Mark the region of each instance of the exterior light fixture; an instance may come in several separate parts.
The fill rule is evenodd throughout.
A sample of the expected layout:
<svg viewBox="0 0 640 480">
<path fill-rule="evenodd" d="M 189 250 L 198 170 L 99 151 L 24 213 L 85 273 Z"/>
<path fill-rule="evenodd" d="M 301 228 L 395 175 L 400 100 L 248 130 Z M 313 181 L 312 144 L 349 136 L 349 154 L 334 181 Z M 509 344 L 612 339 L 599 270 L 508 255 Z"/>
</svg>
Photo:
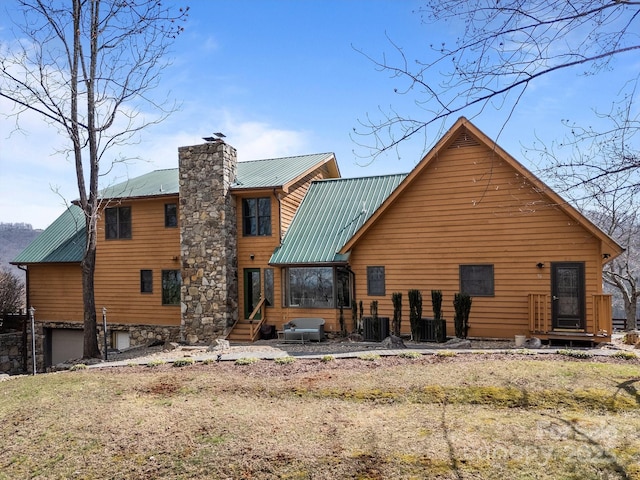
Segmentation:
<svg viewBox="0 0 640 480">
<path fill-rule="evenodd" d="M 545 264 L 544 266 L 544 263 L 540 262 L 536 264 L 537 268 L 541 269 L 544 268 Z"/>
</svg>

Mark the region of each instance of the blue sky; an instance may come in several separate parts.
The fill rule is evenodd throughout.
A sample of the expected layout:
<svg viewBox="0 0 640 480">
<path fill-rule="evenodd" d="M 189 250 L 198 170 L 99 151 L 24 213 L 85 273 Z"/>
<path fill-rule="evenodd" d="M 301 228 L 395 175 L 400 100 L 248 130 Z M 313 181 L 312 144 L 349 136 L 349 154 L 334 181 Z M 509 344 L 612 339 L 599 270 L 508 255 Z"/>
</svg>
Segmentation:
<svg viewBox="0 0 640 480">
<path fill-rule="evenodd" d="M 389 38 L 404 49 L 408 59 L 423 58 L 430 44 L 455 37 L 457 25 L 424 25 L 414 11 L 422 2 L 406 0 L 254 0 L 217 1 L 190 0 L 190 17 L 173 48 L 173 64 L 164 70 L 159 89 L 181 103 L 181 109 L 159 125 L 144 131 L 139 144 L 131 145 L 124 154 L 143 158 L 135 163 L 118 167 L 102 179 L 102 186 L 153 170 L 177 167 L 177 148 L 202 142 L 202 137 L 217 131 L 225 132 L 227 142 L 237 148 L 240 161 L 330 151 L 335 152 L 343 177 L 409 172 L 425 153 L 425 137 L 405 143 L 400 150 L 369 161 L 367 152 L 352 141 L 352 129 L 370 114 L 378 119 L 378 109 L 392 106 L 401 112 L 421 113 L 410 98 L 393 93 L 399 82 L 378 70 L 358 49 L 373 57 L 395 57 Z M 593 77 L 581 77 L 574 71 L 549 76 L 532 85 L 504 129 L 505 109 L 487 108 L 481 113 L 469 112 L 464 115 L 530 169 L 536 169 L 522 153 L 522 146 L 531 146 L 537 138 L 549 143 L 564 135 L 560 120 L 568 118 L 587 125 L 593 121 L 593 108 L 606 109 L 614 94 L 640 65 L 640 53 L 618 60 L 613 71 Z M 0 222 L 25 222 L 44 229 L 64 210 L 64 203 L 78 197 L 72 161 L 55 152 L 62 139 L 35 114 L 20 117 L 21 132 L 15 131 L 15 119 L 0 117 Z M 6 16 L 0 14 L 0 41 L 11 39 Z M 427 148 L 440 137 L 436 126 L 427 132 Z M 0 99 L 0 111 L 7 114 L 12 106 Z M 1 5 L 9 9 L 12 3 L 6 0 Z M 446 128 L 456 120 L 451 117 Z"/>
</svg>

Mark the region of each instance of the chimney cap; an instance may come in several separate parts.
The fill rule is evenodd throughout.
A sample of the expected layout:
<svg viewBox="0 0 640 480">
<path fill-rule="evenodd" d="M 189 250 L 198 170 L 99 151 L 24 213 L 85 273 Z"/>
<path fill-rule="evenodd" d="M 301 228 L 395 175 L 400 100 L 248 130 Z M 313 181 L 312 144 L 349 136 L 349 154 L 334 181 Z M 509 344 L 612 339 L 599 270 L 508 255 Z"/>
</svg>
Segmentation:
<svg viewBox="0 0 640 480">
<path fill-rule="evenodd" d="M 206 142 L 215 143 L 224 143 L 223 137 L 224 139 L 227 136 L 220 132 L 216 132 L 212 134 L 215 136 L 206 137 L 202 137 Z"/>
</svg>

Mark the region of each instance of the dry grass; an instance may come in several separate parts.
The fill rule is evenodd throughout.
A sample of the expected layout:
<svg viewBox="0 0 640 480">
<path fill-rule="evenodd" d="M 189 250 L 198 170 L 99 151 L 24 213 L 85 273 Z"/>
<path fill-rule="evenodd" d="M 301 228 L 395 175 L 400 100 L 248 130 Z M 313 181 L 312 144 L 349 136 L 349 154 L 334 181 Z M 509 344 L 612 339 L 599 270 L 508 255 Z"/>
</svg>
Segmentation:
<svg viewBox="0 0 640 480">
<path fill-rule="evenodd" d="M 229 478 L 236 479 L 371 479 L 402 478 L 483 479 L 487 478 L 554 479 L 640 479 L 640 364 L 638 360 L 597 361 L 551 358 L 542 361 L 523 356 L 459 355 L 455 357 L 425 357 L 421 359 L 386 358 L 369 360 L 299 361 L 287 365 L 264 361 L 249 365 L 226 363 L 172 368 L 171 364 L 106 370 L 87 370 L 13 379 L 1 384 L 0 435 L 4 440 L 0 456 L 0 479 L 33 478 L 60 479 L 143 479 L 154 478 L 181 479 Z"/>
</svg>

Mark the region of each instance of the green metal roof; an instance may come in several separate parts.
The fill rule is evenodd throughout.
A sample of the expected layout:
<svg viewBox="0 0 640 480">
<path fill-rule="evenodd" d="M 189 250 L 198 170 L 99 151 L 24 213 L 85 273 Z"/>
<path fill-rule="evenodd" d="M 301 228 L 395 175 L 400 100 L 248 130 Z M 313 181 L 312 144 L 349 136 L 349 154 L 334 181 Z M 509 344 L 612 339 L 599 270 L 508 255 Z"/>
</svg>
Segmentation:
<svg viewBox="0 0 640 480">
<path fill-rule="evenodd" d="M 84 214 L 81 208 L 76 205 L 72 205 L 61 215 L 44 231 L 30 243 L 28 247 L 19 254 L 11 263 L 16 264 L 43 263 L 78 262 L 82 261 L 86 239 L 86 234 Z"/>
<path fill-rule="evenodd" d="M 81 209 L 73 204 L 41 234 L 21 253 L 11 263 L 18 264 L 58 262 L 80 262 L 83 256 L 86 237 L 84 217 Z M 332 152 L 291 157 L 239 162 L 237 180 L 234 189 L 268 188 L 280 187 L 297 178 L 318 164 L 333 158 Z M 99 193 L 102 199 L 131 198 L 179 194 L 179 170 L 175 168 L 154 171 L 105 188 Z"/>
<path fill-rule="evenodd" d="M 276 188 L 285 185 L 320 163 L 333 158 L 333 153 L 322 153 L 307 155 L 269 159 L 238 162 L 236 182 L 232 186 L 235 190 L 242 189 L 265 188 Z M 158 170 L 136 177 L 103 189 L 100 193 L 100 198 L 130 198 L 167 195 L 177 195 L 179 191 L 179 169 Z"/>
<path fill-rule="evenodd" d="M 312 183 L 279 247 L 271 257 L 270 263 L 278 265 L 293 264 L 332 263 L 345 262 L 347 258 L 337 253 L 397 187 L 407 175 L 405 174 L 382 176 L 325 180 Z"/>
<path fill-rule="evenodd" d="M 237 189 L 270 188 L 283 186 L 294 180 L 304 173 L 320 163 L 325 162 L 333 157 L 333 153 L 321 153 L 308 155 L 261 160 L 238 162 L 237 169 L 237 179 L 232 188 Z"/>
<path fill-rule="evenodd" d="M 156 170 L 145 174 L 108 187 L 100 191 L 99 196 L 102 198 L 129 198 L 176 194 L 179 192 L 179 179 L 178 168 L 170 169 Z"/>
</svg>

